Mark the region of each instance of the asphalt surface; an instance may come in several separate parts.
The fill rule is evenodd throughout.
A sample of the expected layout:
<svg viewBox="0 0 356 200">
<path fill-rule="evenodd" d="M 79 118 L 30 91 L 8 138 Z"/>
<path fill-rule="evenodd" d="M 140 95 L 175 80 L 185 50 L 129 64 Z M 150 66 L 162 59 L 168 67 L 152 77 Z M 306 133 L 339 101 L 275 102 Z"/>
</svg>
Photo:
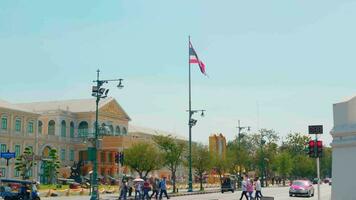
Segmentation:
<svg viewBox="0 0 356 200">
<path fill-rule="evenodd" d="M 172 197 L 169 199 L 176 200 L 240 200 L 241 191 L 235 191 L 234 193 L 228 192 L 223 193 L 225 194 L 217 193 L 206 194 L 194 195 L 188 195 L 176 197 Z M 318 200 L 317 195 L 317 188 L 315 184 L 315 196 L 310 198 L 302 197 L 289 197 L 289 187 L 285 187 L 263 188 L 262 193 L 265 196 L 274 197 L 274 200 Z M 321 195 L 320 200 L 331 200 L 331 186 L 326 184 L 322 184 L 321 187 Z M 90 196 L 72 196 L 70 197 L 62 197 L 40 198 L 43 200 L 81 200 L 90 199 Z M 110 195 L 100 195 L 103 200 L 118 200 L 118 194 L 112 194 Z"/>
</svg>

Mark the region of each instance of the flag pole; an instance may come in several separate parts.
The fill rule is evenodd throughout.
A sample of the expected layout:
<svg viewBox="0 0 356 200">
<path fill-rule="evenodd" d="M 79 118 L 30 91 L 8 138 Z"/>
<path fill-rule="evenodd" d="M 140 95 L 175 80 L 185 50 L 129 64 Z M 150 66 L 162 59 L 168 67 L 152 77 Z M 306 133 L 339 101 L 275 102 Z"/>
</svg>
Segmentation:
<svg viewBox="0 0 356 200">
<path fill-rule="evenodd" d="M 188 123 L 189 127 L 189 173 L 188 188 L 188 192 L 193 192 L 192 175 L 192 128 L 191 119 L 192 115 L 191 104 L 191 71 L 190 54 L 190 36 L 188 36 L 189 43 L 188 44 L 188 54 L 189 72 L 189 119 Z"/>
</svg>

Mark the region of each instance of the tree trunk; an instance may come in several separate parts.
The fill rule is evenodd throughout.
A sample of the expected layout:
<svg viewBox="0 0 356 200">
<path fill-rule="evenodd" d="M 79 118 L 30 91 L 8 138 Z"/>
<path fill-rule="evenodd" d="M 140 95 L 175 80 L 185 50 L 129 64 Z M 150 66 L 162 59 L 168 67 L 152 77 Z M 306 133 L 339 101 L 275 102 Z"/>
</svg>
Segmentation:
<svg viewBox="0 0 356 200">
<path fill-rule="evenodd" d="M 203 185 L 203 174 L 198 175 L 201 177 L 199 177 L 200 179 L 200 191 L 203 191 L 204 190 Z"/>
<path fill-rule="evenodd" d="M 172 178 L 173 192 L 174 194 L 176 191 L 176 171 L 174 171 L 176 170 L 172 171 Z"/>
</svg>

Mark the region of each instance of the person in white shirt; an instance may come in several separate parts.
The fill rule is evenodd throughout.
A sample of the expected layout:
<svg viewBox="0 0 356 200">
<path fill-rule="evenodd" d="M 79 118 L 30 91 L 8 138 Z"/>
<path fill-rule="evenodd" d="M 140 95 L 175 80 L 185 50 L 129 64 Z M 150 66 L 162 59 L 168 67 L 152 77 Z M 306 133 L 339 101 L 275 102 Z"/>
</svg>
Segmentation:
<svg viewBox="0 0 356 200">
<path fill-rule="evenodd" d="M 247 184 L 248 178 L 247 177 L 243 177 L 245 178 L 243 179 L 241 184 L 242 188 L 242 191 L 240 199 L 241 200 L 243 199 L 243 196 L 245 196 L 247 200 L 248 200 L 247 191 Z"/>
<path fill-rule="evenodd" d="M 261 191 L 262 187 L 261 189 L 261 183 L 258 176 L 257 178 L 256 176 L 255 181 L 255 191 L 256 189 L 255 195 L 255 199 L 257 200 L 261 199 L 262 195 Z"/>
</svg>

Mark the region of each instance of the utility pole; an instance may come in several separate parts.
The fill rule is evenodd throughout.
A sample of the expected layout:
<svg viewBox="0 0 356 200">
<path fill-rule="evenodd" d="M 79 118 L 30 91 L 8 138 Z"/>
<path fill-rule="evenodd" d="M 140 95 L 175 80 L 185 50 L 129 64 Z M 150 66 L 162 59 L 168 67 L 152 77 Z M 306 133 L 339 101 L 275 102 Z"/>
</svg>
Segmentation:
<svg viewBox="0 0 356 200">
<path fill-rule="evenodd" d="M 238 153 L 237 151 L 238 161 L 239 172 L 238 181 L 238 185 L 239 189 L 241 186 L 242 176 L 241 172 L 242 174 L 241 157 L 240 159 L 241 154 L 240 156 L 241 146 L 241 131 L 245 129 L 247 129 L 247 131 L 250 131 L 251 126 L 241 127 L 240 124 L 240 120 L 238 120 L 238 128 L 237 126 L 238 132 Z"/>
<path fill-rule="evenodd" d="M 322 141 L 318 141 L 318 134 L 322 134 L 323 132 L 323 126 L 321 125 L 313 125 L 308 127 L 309 129 L 309 134 L 313 134 L 315 135 L 315 139 L 314 142 L 312 141 L 309 142 L 309 147 L 313 148 L 311 152 L 309 148 L 309 153 L 313 153 L 310 156 L 314 158 L 316 158 L 317 176 L 318 182 L 317 188 L 318 200 L 320 200 L 320 158 L 322 155 Z M 312 143 L 312 147 L 311 145 Z"/>
<path fill-rule="evenodd" d="M 117 81 L 120 83 L 116 86 L 120 89 L 124 86 L 122 84 L 122 79 L 100 80 L 99 77 L 100 71 L 98 68 L 97 73 L 97 80 L 92 81 L 97 85 L 92 87 L 92 96 L 96 98 L 96 103 L 95 124 L 95 129 L 93 145 L 93 156 L 94 154 L 93 162 L 92 191 L 90 200 L 97 200 L 99 199 L 98 186 L 98 179 L 97 181 L 98 174 L 97 170 L 98 166 L 97 161 L 97 149 L 99 146 L 99 141 L 98 143 L 99 135 L 99 124 L 98 120 L 99 110 L 98 106 L 101 98 L 106 98 L 109 91 L 108 89 L 102 88 L 100 87 L 105 83 L 107 83 L 113 81 Z"/>
<path fill-rule="evenodd" d="M 320 160 L 319 155 L 316 159 L 317 169 L 317 175 L 318 181 L 317 188 L 318 196 L 318 200 L 320 200 Z M 317 144 L 318 138 L 318 134 L 315 134 L 315 144 Z M 314 146 L 317 147 L 317 145 Z"/>
</svg>

